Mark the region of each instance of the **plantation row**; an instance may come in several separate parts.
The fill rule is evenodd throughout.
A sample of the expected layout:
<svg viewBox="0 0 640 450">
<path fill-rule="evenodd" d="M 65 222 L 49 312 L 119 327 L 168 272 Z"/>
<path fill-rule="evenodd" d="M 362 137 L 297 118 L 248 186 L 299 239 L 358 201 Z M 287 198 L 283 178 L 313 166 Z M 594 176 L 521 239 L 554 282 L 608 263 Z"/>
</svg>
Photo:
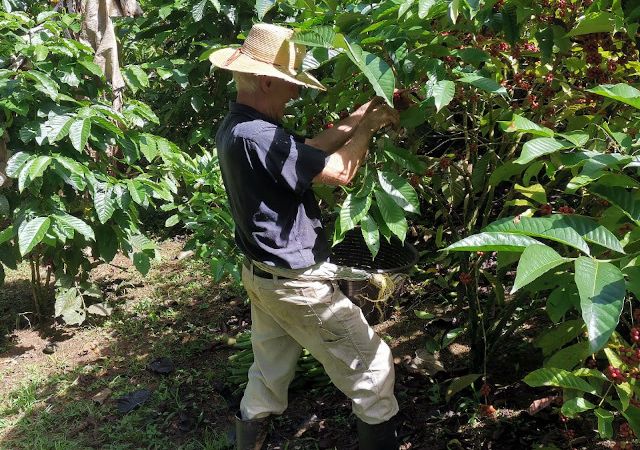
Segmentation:
<svg viewBox="0 0 640 450">
<path fill-rule="evenodd" d="M 4 0 L 0 18 L 0 276 L 23 260 L 30 263 L 37 313 L 48 314 L 50 288 L 55 287 L 55 314 L 70 324 L 80 324 L 102 298 L 99 290 L 87 280 L 98 261 L 111 261 L 118 251 L 128 255 L 140 272 L 146 273 L 157 254 L 144 220 L 162 213 L 167 227 L 186 227 L 191 238 L 186 247 L 208 261 L 216 277 L 237 276 L 238 257 L 214 148 L 215 130 L 234 94 L 229 75 L 212 69 L 207 56 L 221 46 L 239 42 L 255 20 L 287 24 L 296 29 L 294 40 L 308 47 L 303 67 L 314 70 L 328 92 L 305 91 L 285 117 L 286 127 L 311 136 L 377 94 L 401 111 L 401 130 L 379 134 L 365 166 L 350 187 L 316 187 L 326 217 L 334 223 L 333 242 L 339 242 L 348 230 L 360 229 L 373 256 L 382 238 L 421 241 L 418 273 L 445 289 L 452 287 L 468 310 L 464 328 L 472 346 L 471 371 L 487 379 L 486 365 L 504 338 L 544 308 L 553 326 L 537 340 L 546 359 L 544 366 L 524 377 L 530 386 L 555 386 L 563 389 L 562 415 L 593 414 L 602 438 L 612 438 L 624 421 L 640 437 L 639 333 L 635 311 L 640 294 L 640 202 L 639 189 L 640 103 L 638 54 L 640 7 L 631 1 L 511 0 L 389 0 L 375 3 L 290 0 L 225 3 L 217 0 L 143 1 L 143 16 L 116 19 L 125 84 L 123 108 L 114 107 L 114 94 L 90 47 L 77 39 L 82 17 L 41 2 L 27 6 L 18 0 Z M 431 267 L 445 268 L 437 273 L 425 271 Z"/>
</svg>

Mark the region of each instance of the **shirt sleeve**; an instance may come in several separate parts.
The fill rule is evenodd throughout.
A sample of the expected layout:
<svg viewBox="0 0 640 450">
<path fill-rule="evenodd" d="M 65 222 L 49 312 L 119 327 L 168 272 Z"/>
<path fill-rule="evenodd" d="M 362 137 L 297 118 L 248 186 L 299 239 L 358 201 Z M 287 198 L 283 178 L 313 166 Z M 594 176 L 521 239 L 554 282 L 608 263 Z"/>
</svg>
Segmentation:
<svg viewBox="0 0 640 450">
<path fill-rule="evenodd" d="M 304 143 L 302 138 L 289 133 L 281 127 L 274 127 L 272 137 L 264 142 L 256 142 L 258 153 L 263 153 L 264 157 L 263 162 L 266 170 L 277 183 L 282 183 L 297 194 L 300 195 L 310 188 L 313 179 L 324 169 L 328 155 L 321 150 Z"/>
</svg>

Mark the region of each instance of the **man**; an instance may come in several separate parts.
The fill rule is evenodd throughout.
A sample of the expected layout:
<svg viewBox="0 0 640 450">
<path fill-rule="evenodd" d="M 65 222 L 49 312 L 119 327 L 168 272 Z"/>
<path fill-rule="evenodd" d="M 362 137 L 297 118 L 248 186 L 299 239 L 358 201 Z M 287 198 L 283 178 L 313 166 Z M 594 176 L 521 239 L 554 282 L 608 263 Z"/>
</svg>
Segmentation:
<svg viewBox="0 0 640 450">
<path fill-rule="evenodd" d="M 399 409 L 393 392 L 394 370 L 390 349 L 369 326 L 361 312 L 326 275 L 330 250 L 321 220 L 319 207 L 310 186 L 314 183 L 345 185 L 350 183 L 365 157 L 373 135 L 382 127 L 398 124 L 398 113 L 378 99 L 372 100 L 335 126 L 306 141 L 284 129 L 280 123 L 287 101 L 298 97 L 300 86 L 325 89 L 314 77 L 300 70 L 305 48 L 290 41 L 292 30 L 275 25 L 256 24 L 251 29 L 242 47 L 221 49 L 209 56 L 214 65 L 232 71 L 237 85 L 237 99 L 219 128 L 216 139 L 220 167 L 236 227 L 235 233 L 238 246 L 246 256 L 242 278 L 251 302 L 253 363 L 236 422 L 237 449 L 260 449 L 265 438 L 268 416 L 281 413 L 287 408 L 287 393 L 302 347 L 307 348 L 324 367 L 334 384 L 352 400 L 352 410 L 357 417 L 360 448 L 368 450 L 398 449 L 391 419 Z"/>
</svg>

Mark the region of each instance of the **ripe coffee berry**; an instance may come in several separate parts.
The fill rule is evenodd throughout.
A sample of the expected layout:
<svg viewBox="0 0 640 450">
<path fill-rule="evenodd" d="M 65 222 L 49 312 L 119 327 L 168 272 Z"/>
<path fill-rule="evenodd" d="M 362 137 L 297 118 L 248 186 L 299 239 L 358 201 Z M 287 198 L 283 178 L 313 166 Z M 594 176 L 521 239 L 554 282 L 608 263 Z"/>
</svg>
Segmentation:
<svg viewBox="0 0 640 450">
<path fill-rule="evenodd" d="M 607 64 L 607 70 L 610 72 L 615 72 L 617 68 L 617 62 L 613 60 L 609 60 Z"/>
<path fill-rule="evenodd" d="M 635 327 L 631 329 L 630 333 L 630 337 L 631 341 L 635 343 L 640 342 L 640 329 Z"/>
<path fill-rule="evenodd" d="M 332 122 L 330 122 L 325 125 L 325 129 L 330 129 L 334 127 L 334 123 Z"/>
<path fill-rule="evenodd" d="M 471 283 L 472 281 L 472 277 L 469 273 L 463 272 L 459 274 L 459 280 L 463 285 L 467 285 Z"/>
<path fill-rule="evenodd" d="M 558 211 L 562 214 L 572 214 L 576 211 L 571 207 L 567 206 L 563 206 L 558 209 Z"/>
<path fill-rule="evenodd" d="M 490 394 L 491 390 L 491 387 L 486 383 L 484 383 L 480 389 L 479 393 L 483 396 L 486 397 Z"/>
<path fill-rule="evenodd" d="M 439 161 L 439 165 L 442 170 L 446 170 L 451 164 L 451 160 L 450 159 L 445 157 L 446 158 L 441 158 Z"/>
<path fill-rule="evenodd" d="M 634 436 L 633 432 L 628 423 L 622 423 L 619 428 L 618 433 L 621 438 L 630 438 Z"/>
</svg>

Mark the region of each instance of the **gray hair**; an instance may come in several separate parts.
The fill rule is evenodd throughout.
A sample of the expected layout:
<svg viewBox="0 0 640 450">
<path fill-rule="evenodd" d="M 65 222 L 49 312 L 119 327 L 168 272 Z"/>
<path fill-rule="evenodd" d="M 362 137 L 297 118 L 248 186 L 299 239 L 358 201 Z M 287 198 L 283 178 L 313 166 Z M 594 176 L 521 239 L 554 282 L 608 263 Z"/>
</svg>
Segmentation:
<svg viewBox="0 0 640 450">
<path fill-rule="evenodd" d="M 258 76 L 254 74 L 234 71 L 233 74 L 233 78 L 236 84 L 237 91 L 240 92 L 253 93 L 257 90 L 258 86 Z"/>
</svg>

